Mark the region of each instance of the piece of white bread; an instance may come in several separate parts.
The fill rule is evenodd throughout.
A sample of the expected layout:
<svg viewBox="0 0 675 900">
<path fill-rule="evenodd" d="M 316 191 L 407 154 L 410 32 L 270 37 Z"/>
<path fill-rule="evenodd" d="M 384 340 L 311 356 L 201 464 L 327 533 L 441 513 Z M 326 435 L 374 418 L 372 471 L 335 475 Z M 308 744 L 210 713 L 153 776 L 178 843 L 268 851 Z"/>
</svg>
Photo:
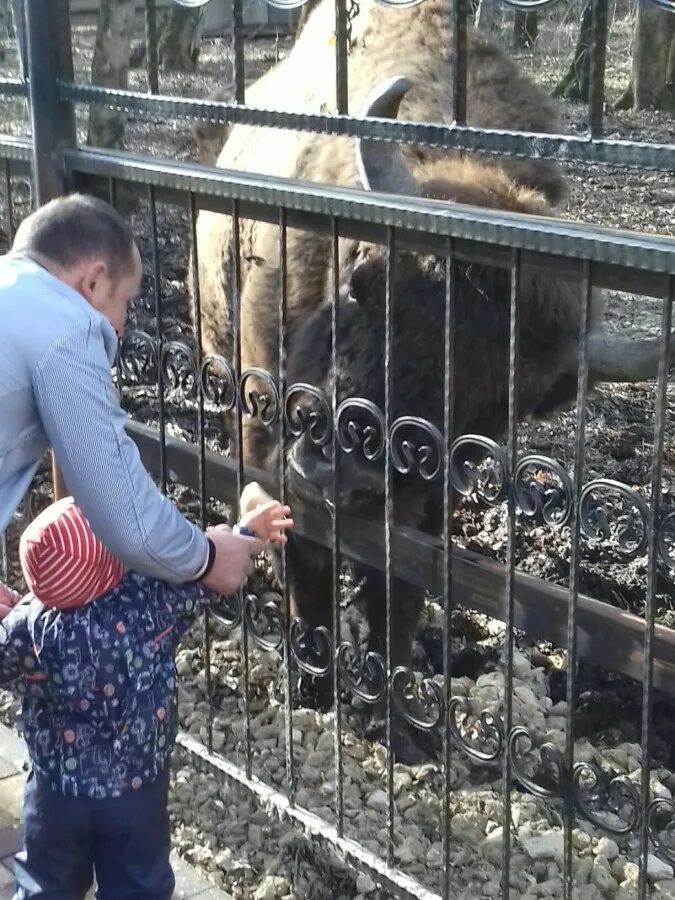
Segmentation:
<svg viewBox="0 0 675 900">
<path fill-rule="evenodd" d="M 240 516 L 244 516 L 259 506 L 274 500 L 257 482 L 251 482 L 244 487 L 240 499 Z"/>
</svg>

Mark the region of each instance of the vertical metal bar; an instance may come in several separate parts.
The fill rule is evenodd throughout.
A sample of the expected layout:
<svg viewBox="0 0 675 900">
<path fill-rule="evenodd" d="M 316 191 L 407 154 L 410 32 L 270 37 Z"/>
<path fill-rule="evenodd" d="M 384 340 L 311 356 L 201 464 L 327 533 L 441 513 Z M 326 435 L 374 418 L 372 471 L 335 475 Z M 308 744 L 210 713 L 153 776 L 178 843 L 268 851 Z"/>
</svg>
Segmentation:
<svg viewBox="0 0 675 900">
<path fill-rule="evenodd" d="M 504 728 L 506 735 L 511 733 L 513 714 L 514 589 L 515 569 L 516 511 L 514 492 L 509 491 L 507 501 L 507 564 L 505 602 L 505 645 L 504 649 L 505 667 Z M 518 298 L 520 287 L 520 250 L 513 249 L 511 275 L 509 370 L 509 417 L 507 447 L 509 470 L 513 473 L 517 458 L 519 367 L 519 305 Z M 503 758 L 504 803 L 502 877 L 502 897 L 507 900 L 510 894 L 511 848 L 511 760 L 507 750 Z"/>
<path fill-rule="evenodd" d="M 7 208 L 8 238 L 10 248 L 13 242 L 15 232 L 14 223 L 14 215 L 12 198 L 11 173 L 10 163 L 8 159 L 4 159 L 4 178 Z"/>
<path fill-rule="evenodd" d="M 467 7 L 466 0 L 454 0 L 454 61 L 453 84 L 453 107 L 455 124 L 460 125 L 466 124 L 466 103 L 468 58 L 467 41 Z"/>
<path fill-rule="evenodd" d="M 335 30 L 336 96 L 336 104 L 337 114 L 348 115 L 348 33 L 346 0 L 335 0 Z"/>
<path fill-rule="evenodd" d="M 59 79 L 73 81 L 73 64 L 71 40 L 69 0 L 25 0 L 28 89 L 33 149 L 33 177 L 34 195 L 39 206 L 64 193 L 66 189 L 66 169 L 63 154 L 64 148 L 76 146 L 76 131 L 73 105 L 60 99 L 58 87 Z M 68 490 L 52 453 L 52 476 L 54 500 L 67 496 Z"/>
<path fill-rule="evenodd" d="M 393 865 L 394 829 L 392 718 L 391 680 L 392 676 L 391 654 L 393 632 L 392 609 L 394 585 L 392 574 L 392 534 L 393 504 L 392 489 L 390 432 L 392 421 L 393 389 L 392 359 L 393 345 L 393 290 L 395 275 L 395 233 L 392 227 L 387 228 L 387 261 L 385 307 L 385 400 L 384 404 L 385 434 L 385 591 L 386 641 L 385 645 L 386 667 L 386 710 L 387 770 L 386 792 L 387 796 L 387 865 Z"/>
<path fill-rule="evenodd" d="M 232 199 L 232 255 L 233 277 L 232 313 L 233 347 L 234 352 L 233 367 L 237 390 L 241 382 L 241 320 L 240 316 L 241 292 L 241 256 L 239 200 Z M 247 779 L 251 777 L 251 742 L 249 661 L 248 628 L 244 606 L 243 589 L 239 589 L 238 596 L 242 617 L 242 665 L 244 716 L 245 767 Z M 240 500 L 244 479 L 243 434 L 241 405 L 237 402 L 236 409 L 237 477 L 237 496 L 235 506 L 235 516 L 238 521 L 240 514 Z"/>
<path fill-rule="evenodd" d="M 449 450 L 454 434 L 454 318 L 455 314 L 454 291 L 456 272 L 453 240 L 449 237 L 445 266 L 444 370 L 444 440 L 443 459 L 444 471 L 443 494 L 443 547 L 445 578 L 443 588 L 444 613 L 443 636 L 443 663 L 444 685 L 443 710 L 443 798 L 442 825 L 443 881 L 442 888 L 444 900 L 449 900 L 451 893 L 451 870 L 450 851 L 451 831 L 450 800 L 451 744 L 449 726 L 449 705 L 452 694 L 451 671 L 452 664 L 451 625 L 452 597 L 452 527 L 453 505 Z"/>
<path fill-rule="evenodd" d="M 337 373 L 337 358 L 338 346 L 340 290 L 339 227 L 337 219 L 332 218 L 332 248 L 333 297 L 331 321 L 331 369 L 333 373 L 332 395 L 331 400 L 332 424 L 333 496 L 334 501 L 332 547 L 333 574 L 332 591 L 332 623 L 335 649 L 339 645 L 341 630 L 340 589 L 339 577 L 340 569 L 339 534 L 340 481 L 339 446 L 337 438 L 337 412 L 340 400 Z M 339 836 L 343 837 L 344 829 L 343 762 L 342 745 L 342 713 L 340 699 L 340 676 L 337 653 L 333 653 L 333 697 L 335 714 L 334 745 L 335 760 L 337 829 Z"/>
<path fill-rule="evenodd" d="M 163 358 L 164 341 L 162 309 L 161 284 L 161 265 L 159 255 L 156 192 L 155 185 L 150 185 L 148 191 L 150 210 L 152 250 L 152 275 L 156 325 L 157 329 L 157 381 L 160 439 L 160 490 L 166 494 L 167 479 L 165 403 L 164 393 Z"/>
<path fill-rule="evenodd" d="M 189 198 L 190 226 L 192 252 L 191 263 L 191 282 L 194 307 L 195 337 L 197 348 L 197 402 L 198 424 L 199 468 L 198 475 L 199 485 L 200 523 L 203 530 L 207 525 L 205 439 L 204 406 L 204 397 L 202 381 L 200 375 L 203 352 L 202 331 L 202 315 L 199 273 L 199 264 L 197 230 L 197 206 L 194 192 L 190 192 Z M 207 735 L 209 752 L 213 752 L 213 720 L 214 716 L 213 699 L 213 685 L 210 661 L 211 645 L 211 621 L 208 609 L 204 613 L 205 645 L 205 670 L 208 704 Z"/>
<path fill-rule="evenodd" d="M 110 204 L 115 209 L 117 205 L 117 185 L 116 181 L 114 177 L 110 177 L 108 180 L 108 200 Z"/>
<path fill-rule="evenodd" d="M 29 96 L 33 149 L 33 179 L 37 204 L 41 205 L 64 193 L 66 171 L 63 156 L 64 149 L 76 145 L 75 119 L 72 104 L 62 101 L 58 89 L 58 79 L 73 81 L 73 71 L 68 0 L 25 0 L 28 52 Z"/>
<path fill-rule="evenodd" d="M 8 553 L 6 532 L 5 534 L 4 531 L 0 538 L 0 558 L 2 575 L 1 576 L 1 580 L 7 585 L 9 574 Z"/>
<path fill-rule="evenodd" d="M 642 811 L 640 841 L 640 871 L 638 893 L 640 900 L 644 900 L 649 894 L 649 885 L 647 877 L 647 865 L 649 849 L 649 831 L 646 811 L 650 796 L 650 761 L 653 735 L 654 655 L 654 627 L 655 623 L 658 553 L 658 530 L 660 511 L 664 445 L 672 320 L 672 309 L 675 298 L 675 276 L 669 276 L 662 314 L 661 351 L 656 397 L 655 428 L 650 491 L 650 520 L 648 524 L 648 563 L 645 614 L 645 632 L 643 674 L 641 756 L 641 803 Z"/>
<path fill-rule="evenodd" d="M 292 733 L 293 729 L 293 717 L 291 688 L 292 654 L 290 635 L 291 621 L 290 598 L 287 583 L 287 567 L 286 548 L 282 546 L 280 552 L 280 570 L 283 595 L 284 680 L 286 764 L 286 768 L 289 802 L 294 806 L 296 790 Z M 286 392 L 286 350 L 285 345 L 287 310 L 287 211 L 283 207 L 280 212 L 279 229 L 280 280 L 279 287 L 279 330 L 278 343 L 279 365 L 278 377 L 279 383 L 279 392 L 283 402 Z M 280 500 L 282 504 L 286 504 L 286 477 L 285 454 L 282 450 L 279 455 L 279 474 Z M 279 437 L 280 447 L 284 448 L 285 434 L 285 419 L 281 414 L 279 425 Z"/>
<path fill-rule="evenodd" d="M 243 0 L 233 0 L 232 13 L 233 18 L 232 23 L 232 47 L 235 95 L 235 101 L 239 104 L 245 104 L 245 66 L 244 51 L 243 28 Z"/>
<path fill-rule="evenodd" d="M 590 65 L 590 82 L 589 113 L 591 137 L 595 138 L 601 137 L 603 130 L 606 53 L 608 26 L 607 0 L 593 0 L 592 11 L 592 45 Z"/>
<path fill-rule="evenodd" d="M 580 516 L 575 515 L 572 522 L 571 535 L 567 640 L 567 673 L 566 696 L 567 711 L 566 728 L 566 772 L 573 772 L 575 735 L 574 720 L 574 710 L 578 653 L 577 615 L 580 584 Z M 574 510 L 578 508 L 578 499 L 582 489 L 585 469 L 585 446 L 588 367 L 588 336 L 592 298 L 592 263 L 586 262 L 581 297 L 577 394 L 577 410 L 574 465 Z M 573 884 L 573 855 L 572 832 L 574 821 L 574 806 L 571 790 L 565 793 L 564 844 L 564 900 L 571 900 Z"/>
<path fill-rule="evenodd" d="M 156 4 L 156 0 L 145 0 L 145 25 L 146 47 L 146 69 L 148 85 L 148 92 L 151 94 L 159 94 L 159 73 L 158 40 Z"/>
</svg>

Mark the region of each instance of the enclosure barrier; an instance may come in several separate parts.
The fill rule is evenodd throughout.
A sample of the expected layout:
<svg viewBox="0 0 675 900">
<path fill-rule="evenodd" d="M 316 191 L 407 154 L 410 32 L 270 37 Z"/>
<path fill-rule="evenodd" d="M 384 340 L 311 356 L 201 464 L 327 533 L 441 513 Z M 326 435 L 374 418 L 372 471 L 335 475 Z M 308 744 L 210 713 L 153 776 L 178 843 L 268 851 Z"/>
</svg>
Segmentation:
<svg viewBox="0 0 675 900">
<path fill-rule="evenodd" d="M 360 868 L 366 869 L 398 897 L 434 900 L 453 896 L 450 819 L 450 761 L 456 751 L 476 766 L 501 768 L 503 778 L 502 897 L 511 896 L 512 796 L 514 787 L 558 805 L 564 824 L 564 895 L 571 899 L 574 880 L 572 828 L 578 817 L 621 840 L 640 838 L 640 898 L 648 896 L 647 857 L 652 851 L 675 865 L 672 802 L 650 792 L 652 713 L 656 689 L 675 694 L 675 636 L 655 621 L 656 569 L 674 570 L 675 510 L 660 504 L 675 273 L 675 241 L 669 238 L 436 202 L 297 182 L 76 146 L 73 104 L 103 104 L 139 114 L 285 128 L 526 158 L 533 157 L 666 172 L 675 170 L 675 146 L 603 138 L 607 1 L 594 0 L 589 134 L 584 137 L 488 131 L 466 126 L 467 2 L 454 0 L 456 122 L 440 125 L 355 118 L 349 114 L 347 53 L 353 9 L 336 0 L 336 115 L 301 115 L 246 107 L 241 0 L 234 0 L 234 103 L 219 103 L 160 96 L 154 1 L 147 1 L 147 95 L 75 83 L 67 0 L 26 0 L 28 78 L 0 83 L 0 93 L 30 99 L 33 140 L 0 139 L 8 241 L 12 240 L 16 189 L 31 165 L 37 203 L 75 187 L 93 191 L 119 205 L 124 192 L 148 203 L 155 334 L 130 329 L 121 342 L 116 374 L 119 383 L 157 390 L 157 428 L 131 421 L 128 428 L 162 489 L 184 484 L 198 495 L 199 519 L 206 524 L 210 500 L 225 500 L 237 513 L 242 484 L 251 477 L 286 497 L 287 463 L 281 452 L 277 471 L 257 472 L 243 462 L 242 421 L 257 421 L 282 439 L 305 434 L 318 446 L 331 447 L 333 460 L 356 452 L 385 467 L 383 526 L 293 499 L 298 533 L 332 552 L 332 634 L 291 617 L 282 553 L 282 608 L 249 591 L 219 601 L 206 620 L 206 676 L 210 701 L 207 743 L 182 734 L 183 746 Z M 386 247 L 384 401 L 381 407 L 365 397 L 340 398 L 304 381 L 288 384 L 283 362 L 288 281 L 286 246 L 290 227 L 329 237 L 335 272 L 340 238 L 370 241 Z M 648 495 L 614 479 L 585 477 L 590 292 L 598 286 L 632 291 L 662 300 L 653 461 Z M 530 272 L 554 272 L 583 287 L 585 328 L 580 336 L 574 466 L 570 473 L 554 458 L 518 450 L 519 300 L 522 278 Z M 235 309 L 240 298 L 239 222 L 248 218 L 277 225 L 281 261 L 278 292 L 280 370 L 243 369 L 237 315 L 232 359 L 202 353 L 196 218 L 200 209 L 229 215 L 233 225 Z M 453 428 L 454 284 L 461 268 L 487 263 L 508 270 L 510 282 L 509 409 L 506 447 L 483 435 L 455 433 Z M 443 619 L 443 680 L 392 664 L 392 598 L 404 583 L 439 595 L 444 609 L 473 608 L 505 622 L 503 712 L 475 711 L 462 694 L 452 694 L 451 616 Z M 393 415 L 393 281 L 398 254 L 407 249 L 441 256 L 445 271 L 444 352 L 444 407 L 437 423 L 416 415 Z M 395 867 L 396 823 L 392 729 L 396 721 L 439 738 L 442 746 L 441 881 L 431 890 Z M 575 699 L 577 663 L 584 658 L 643 682 L 642 767 L 640 784 L 575 758 Z M 384 704 L 386 728 L 386 851 L 382 858 L 347 835 L 343 789 L 343 689 L 371 708 Z M 298 804 L 293 732 L 293 683 L 298 674 L 310 680 L 333 674 L 335 784 L 334 825 Z M 547 742 L 513 719 L 516 629 L 567 648 L 565 748 Z M 250 651 L 254 646 L 283 659 L 286 794 L 270 787 L 255 773 L 251 730 Z M 157 212 L 162 205 L 184 210 L 194 250 L 190 276 L 196 309 L 194 334 L 185 339 L 165 336 Z M 214 685 L 210 669 L 211 640 L 221 628 L 241 630 L 244 766 L 237 765 L 213 747 Z M 340 565 L 350 559 L 382 573 L 386 600 L 386 653 L 363 653 L 341 638 Z M 647 579 L 644 620 L 580 593 L 581 548 L 592 544 L 626 561 L 646 558 Z M 506 509 L 508 537 L 505 565 L 454 545 L 450 530 L 455 495 L 478 498 L 482 505 Z M 567 588 L 516 571 L 517 523 L 529 519 L 555 531 L 569 527 L 571 556 Z M 439 483 L 443 498 L 443 527 L 440 539 L 399 527 L 394 522 L 394 476 Z M 207 448 L 206 414 L 234 416 L 236 453 L 230 459 Z M 194 411 L 198 433 L 194 444 L 168 435 L 170 399 Z M 334 277 L 331 334 L 332 367 L 338 355 L 339 285 Z M 21 515 L 31 516 L 47 498 L 31 497 Z M 339 497 L 341 465 L 333 462 L 333 496 Z M 532 10 L 549 4 L 512 0 L 511 7 Z M 7 576 L 7 545 L 2 539 L 3 576 Z"/>
</svg>

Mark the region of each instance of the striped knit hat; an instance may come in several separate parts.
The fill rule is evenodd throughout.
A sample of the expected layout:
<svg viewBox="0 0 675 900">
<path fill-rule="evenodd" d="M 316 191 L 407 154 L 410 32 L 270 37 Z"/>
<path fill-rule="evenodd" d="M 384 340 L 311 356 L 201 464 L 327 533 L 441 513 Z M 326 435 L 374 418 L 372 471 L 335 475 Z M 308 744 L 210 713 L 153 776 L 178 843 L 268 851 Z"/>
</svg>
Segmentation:
<svg viewBox="0 0 675 900">
<path fill-rule="evenodd" d="M 53 504 L 45 510 L 27 527 L 20 540 L 20 557 L 23 573 L 28 587 L 45 606 L 61 609 L 75 608 L 87 604 L 116 586 L 123 576 L 123 566 L 94 535 L 86 519 L 71 496 Z"/>
</svg>

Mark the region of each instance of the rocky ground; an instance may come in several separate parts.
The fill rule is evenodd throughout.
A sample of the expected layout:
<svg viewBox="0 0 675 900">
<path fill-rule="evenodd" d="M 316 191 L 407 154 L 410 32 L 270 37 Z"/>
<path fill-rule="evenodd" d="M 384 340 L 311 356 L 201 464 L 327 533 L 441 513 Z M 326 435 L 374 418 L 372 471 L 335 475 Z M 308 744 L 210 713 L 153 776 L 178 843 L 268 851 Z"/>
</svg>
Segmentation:
<svg viewBox="0 0 675 900">
<path fill-rule="evenodd" d="M 365 874 L 346 869 L 239 790 L 179 750 L 174 761 L 172 809 L 175 845 L 239 898 L 385 898 Z M 576 722 L 575 760 L 597 765 L 608 777 L 623 776 L 640 783 L 641 686 L 583 664 L 575 709 L 565 708 L 565 652 L 519 638 L 514 675 L 514 721 L 560 749 L 564 747 L 567 716 Z M 452 751 L 450 773 L 452 896 L 472 898 L 497 896 L 501 874 L 503 781 L 499 765 L 478 765 L 456 749 Z M 648 496 L 654 419 L 654 384 L 601 387 L 588 402 L 585 477 L 612 477 Z M 673 235 L 673 175 L 629 172 L 603 167 L 570 167 L 571 195 L 562 215 L 584 221 Z M 429 738 L 430 762 L 420 766 L 394 766 L 394 860 L 403 870 L 434 889 L 440 889 L 443 779 L 437 744 Z M 386 749 L 369 737 L 360 710 L 345 697 L 340 712 L 344 746 L 342 774 L 346 833 L 380 856 L 386 851 Z M 511 797 L 512 839 L 511 885 L 515 896 L 548 898 L 562 896 L 563 840 L 561 809 L 529 792 L 514 790 Z M 503 708 L 503 626 L 484 617 L 458 611 L 453 618 L 453 696 L 465 698 L 469 717 L 462 727 L 468 745 L 480 740 L 477 715 Z M 262 781 L 286 790 L 283 666 L 277 655 L 251 648 L 249 663 L 252 770 Z M 615 839 L 583 820 L 572 829 L 575 896 L 586 900 L 637 897 L 637 838 Z M 334 714 L 304 707 L 297 697 L 291 725 L 298 802 L 330 822 L 335 820 Z M 244 751 L 244 702 L 241 689 L 242 651 L 239 633 L 213 623 L 209 661 L 213 704 L 213 749 L 241 765 Z M 160 211 L 161 285 L 165 336 L 186 338 L 187 222 L 182 211 L 164 206 Z M 637 614 L 644 612 L 646 563 L 644 556 L 626 562 L 594 545 L 583 545 L 581 590 Z M 181 679 L 179 714 L 184 731 L 202 741 L 208 737 L 209 715 L 203 624 L 197 623 L 176 657 Z M 516 561 L 520 569 L 564 585 L 569 577 L 569 531 L 519 521 Z M 457 541 L 501 560 L 506 548 L 504 509 L 488 509 L 471 497 L 456 514 Z M 674 705 L 658 696 L 654 711 L 655 733 L 649 760 L 652 796 L 672 803 L 675 788 Z M 562 74 L 574 39 L 572 14 L 545 26 L 538 51 L 519 54 L 523 65 L 550 88 Z M 129 122 L 128 149 L 189 160 L 195 154 L 186 122 Z M 570 473 L 574 464 L 574 412 L 521 428 L 520 447 L 555 458 Z M 660 302 L 613 291 L 606 316 L 612 329 L 653 336 L 659 332 Z M 189 76 L 163 75 L 162 90 L 186 96 L 205 96 L 222 81 L 227 59 L 222 43 L 207 43 L 199 73 Z M 606 127 L 609 136 L 673 143 L 674 121 L 654 113 L 614 113 L 608 105 Z M 415 666 L 442 684 L 442 612 L 435 598 L 429 597 L 418 636 Z M 622 92 L 628 73 L 629 24 L 620 17 L 612 21 L 607 98 L 614 101 Z M 675 897 L 675 877 L 666 853 L 650 845 L 649 886 L 654 896 Z M 255 77 L 287 49 L 287 38 L 249 41 L 246 62 L 248 76 Z M 194 440 L 196 419 L 195 407 L 168 397 L 167 415 L 172 433 Z M 124 392 L 131 413 L 144 421 L 157 421 L 157 397 L 153 389 L 135 387 Z M 672 387 L 669 391 L 663 492 L 667 506 L 675 489 Z M 672 625 L 675 594 L 670 571 L 661 566 L 657 594 L 657 620 Z M 149 265 L 141 297 L 131 321 L 151 333 L 156 332 Z M 93 33 L 78 31 L 75 36 L 77 76 L 87 78 Z M 25 134 L 22 101 L 4 104 L 2 131 Z M 141 203 L 133 221 L 147 262 L 151 257 L 146 211 Z M 587 127 L 585 107 L 565 105 L 566 128 L 575 134 Z M 173 494 L 190 514 L 197 515 L 197 500 L 188 490 L 174 489 Z M 1 695 L 2 719 L 15 722 L 16 706 L 8 695 Z M 624 801 L 618 820 L 592 806 L 600 820 L 616 826 L 631 813 Z M 262 563 L 253 585 L 258 592 L 269 590 L 267 567 Z M 208 444 L 222 447 L 217 421 L 207 422 Z M 531 775 L 540 756 L 537 750 L 522 757 L 525 771 Z M 0 75 L 13 74 L 14 57 L 6 47 Z M 347 584 L 343 605 L 358 612 L 358 599 Z M 25 194 L 14 195 L 17 219 L 26 212 Z M 143 73 L 133 73 L 133 86 L 143 86 Z M 78 123 L 82 135 L 86 124 L 81 111 Z M 667 819 L 658 824 L 665 840 Z"/>
</svg>

